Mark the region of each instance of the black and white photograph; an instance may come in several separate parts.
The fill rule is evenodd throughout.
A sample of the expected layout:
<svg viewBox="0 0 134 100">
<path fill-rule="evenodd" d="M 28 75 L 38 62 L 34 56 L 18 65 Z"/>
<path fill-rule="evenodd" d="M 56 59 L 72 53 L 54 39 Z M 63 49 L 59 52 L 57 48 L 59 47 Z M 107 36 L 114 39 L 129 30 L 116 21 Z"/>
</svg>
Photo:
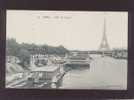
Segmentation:
<svg viewBox="0 0 134 100">
<path fill-rule="evenodd" d="M 6 88 L 29 89 L 79 89 L 114 90 L 127 90 L 128 49 L 128 12 L 122 11 L 59 11 L 53 10 L 49 11 L 45 10 L 7 10 L 6 13 L 6 74 L 5 80 L 6 82 Z"/>
</svg>

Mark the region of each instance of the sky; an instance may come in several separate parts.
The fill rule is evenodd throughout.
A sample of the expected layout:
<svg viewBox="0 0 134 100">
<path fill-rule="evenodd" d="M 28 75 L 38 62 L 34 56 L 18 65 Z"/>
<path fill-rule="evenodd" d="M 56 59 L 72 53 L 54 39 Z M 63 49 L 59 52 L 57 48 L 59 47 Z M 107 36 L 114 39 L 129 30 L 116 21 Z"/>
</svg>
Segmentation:
<svg viewBox="0 0 134 100">
<path fill-rule="evenodd" d="M 41 45 L 41 44 L 45 44 L 53 46 L 57 46 L 62 45 L 66 48 L 70 50 L 98 50 L 101 43 L 104 31 L 104 17 L 106 21 L 106 32 L 108 43 L 111 49 L 114 48 L 127 48 L 128 36 L 128 12 L 104 12 L 98 11 L 100 12 L 90 11 L 47 11 L 27 10 L 7 10 L 7 21 L 6 26 L 7 38 L 15 38 L 17 42 L 22 43 L 33 43 Z"/>
</svg>

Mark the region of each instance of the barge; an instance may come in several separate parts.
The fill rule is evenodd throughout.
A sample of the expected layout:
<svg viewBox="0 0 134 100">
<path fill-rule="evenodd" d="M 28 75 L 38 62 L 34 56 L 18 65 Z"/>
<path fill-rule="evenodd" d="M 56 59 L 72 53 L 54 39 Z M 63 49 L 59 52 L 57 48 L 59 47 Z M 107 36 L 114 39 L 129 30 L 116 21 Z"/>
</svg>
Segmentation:
<svg viewBox="0 0 134 100">
<path fill-rule="evenodd" d="M 90 58 L 89 54 L 81 53 L 74 53 L 76 54 L 72 54 L 67 57 L 66 60 L 65 66 L 68 67 L 74 68 L 83 67 L 90 67 L 91 57 Z"/>
<path fill-rule="evenodd" d="M 59 81 L 60 80 L 61 80 L 65 73 L 66 72 L 61 72 L 60 70 L 60 66 L 48 66 L 46 67 L 41 67 L 35 68 L 35 69 L 31 71 L 31 74 L 29 78 L 28 77 L 28 81 L 29 81 L 33 84 L 38 87 L 40 86 L 45 88 L 46 87 L 53 88 L 57 88 L 56 84 L 57 85 Z M 54 85 L 55 83 L 55 87 Z"/>
</svg>

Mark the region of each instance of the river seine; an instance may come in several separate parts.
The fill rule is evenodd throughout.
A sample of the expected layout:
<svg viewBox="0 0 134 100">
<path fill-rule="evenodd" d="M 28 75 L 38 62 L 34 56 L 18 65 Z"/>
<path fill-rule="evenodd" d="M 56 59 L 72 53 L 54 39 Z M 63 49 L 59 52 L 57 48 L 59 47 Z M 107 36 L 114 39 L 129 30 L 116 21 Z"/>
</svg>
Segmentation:
<svg viewBox="0 0 134 100">
<path fill-rule="evenodd" d="M 109 57 L 107 57 L 93 56 L 94 60 L 93 59 L 90 65 L 90 69 L 89 67 L 88 69 L 83 67 L 82 69 L 77 69 L 69 71 L 63 78 L 61 89 L 120 89 L 122 90 L 127 89 L 127 60 L 123 59 L 116 59 Z"/>
</svg>

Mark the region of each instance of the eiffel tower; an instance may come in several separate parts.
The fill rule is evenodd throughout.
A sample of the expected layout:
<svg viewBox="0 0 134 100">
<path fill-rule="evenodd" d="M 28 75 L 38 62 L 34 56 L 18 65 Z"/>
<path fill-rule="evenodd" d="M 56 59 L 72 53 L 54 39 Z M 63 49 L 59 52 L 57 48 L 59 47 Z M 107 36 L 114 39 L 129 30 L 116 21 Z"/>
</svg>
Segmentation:
<svg viewBox="0 0 134 100">
<path fill-rule="evenodd" d="M 104 17 L 104 27 L 102 40 L 99 48 L 99 51 L 109 51 L 110 49 L 107 39 L 106 32 L 106 22 Z"/>
</svg>

